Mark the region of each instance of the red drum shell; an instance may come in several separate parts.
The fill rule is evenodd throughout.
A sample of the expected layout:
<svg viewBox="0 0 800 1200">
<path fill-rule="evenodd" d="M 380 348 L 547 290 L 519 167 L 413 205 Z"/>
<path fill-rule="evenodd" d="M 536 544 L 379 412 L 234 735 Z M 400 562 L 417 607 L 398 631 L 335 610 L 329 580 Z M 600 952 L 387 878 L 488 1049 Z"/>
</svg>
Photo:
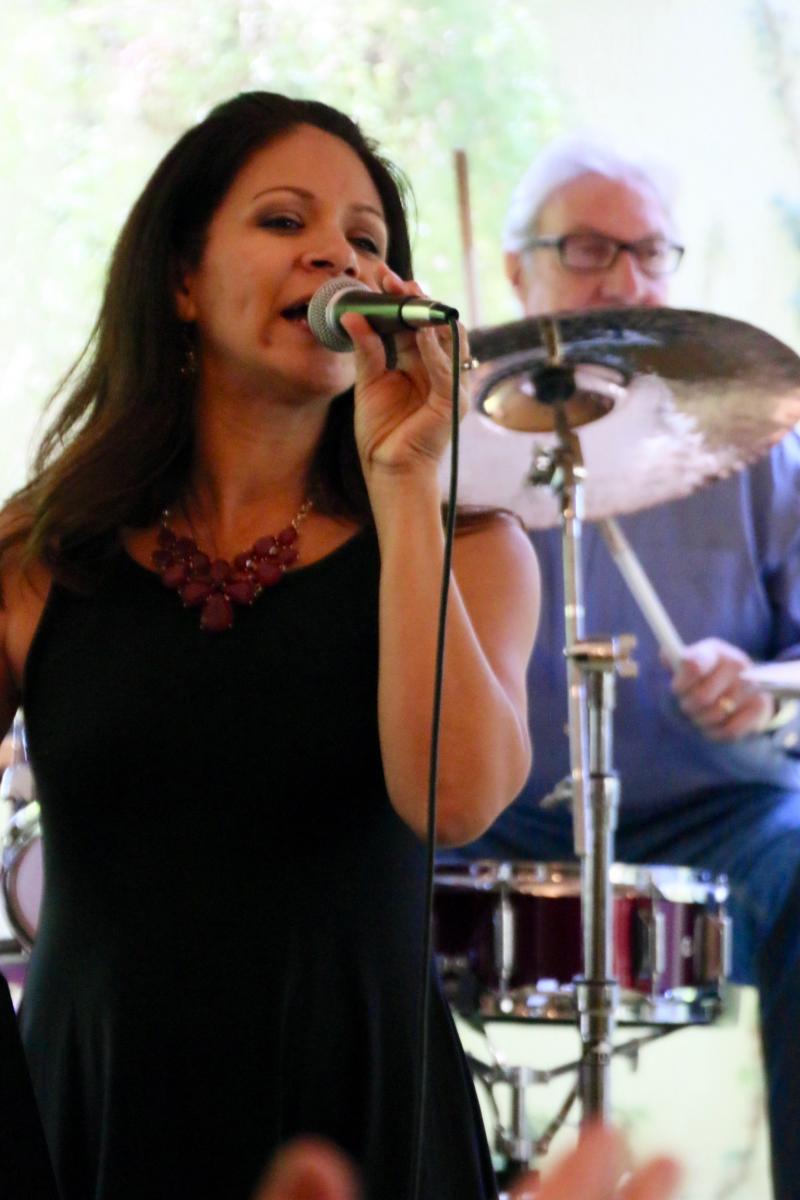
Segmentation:
<svg viewBox="0 0 800 1200">
<path fill-rule="evenodd" d="M 579 863 L 479 862 L 440 867 L 435 881 L 434 940 L 441 973 L 454 1004 L 463 1011 L 537 1019 L 571 1019 L 574 1012 L 573 979 L 582 972 L 582 950 Z M 719 1010 L 721 983 L 726 973 L 730 930 L 724 906 L 728 891 L 726 881 L 683 867 L 613 865 L 611 869 L 612 897 L 612 957 L 621 997 L 618 1019 L 640 1023 L 690 1023 L 708 1019 Z"/>
</svg>

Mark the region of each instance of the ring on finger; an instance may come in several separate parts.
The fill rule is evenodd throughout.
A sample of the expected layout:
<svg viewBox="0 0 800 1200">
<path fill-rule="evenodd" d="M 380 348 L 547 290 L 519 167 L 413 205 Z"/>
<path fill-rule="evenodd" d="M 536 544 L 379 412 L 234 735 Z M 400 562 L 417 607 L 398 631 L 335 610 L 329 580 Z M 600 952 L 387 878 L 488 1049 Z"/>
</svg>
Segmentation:
<svg viewBox="0 0 800 1200">
<path fill-rule="evenodd" d="M 467 357 L 461 361 L 461 371 L 468 371 L 476 369 L 479 365 L 478 360 L 474 357 Z"/>
<path fill-rule="evenodd" d="M 718 706 L 725 715 L 727 717 L 731 716 L 737 709 L 737 704 L 730 696 L 724 695 L 718 699 Z"/>
</svg>

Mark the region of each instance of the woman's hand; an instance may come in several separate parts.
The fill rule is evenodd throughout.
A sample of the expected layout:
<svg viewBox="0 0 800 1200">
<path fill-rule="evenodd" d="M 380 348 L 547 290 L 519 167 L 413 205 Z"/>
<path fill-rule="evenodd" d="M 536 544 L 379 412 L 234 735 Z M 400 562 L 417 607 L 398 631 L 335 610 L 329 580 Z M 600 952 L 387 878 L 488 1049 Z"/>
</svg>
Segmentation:
<svg viewBox="0 0 800 1200">
<path fill-rule="evenodd" d="M 397 362 L 391 370 L 387 369 L 383 343 L 364 318 L 356 314 L 348 314 L 340 320 L 354 344 L 356 369 L 355 402 L 355 435 L 367 484 L 377 475 L 405 474 L 419 470 L 433 474 L 450 438 L 451 428 L 451 334 L 448 326 L 428 327 L 415 332 L 410 331 L 395 335 Z M 404 282 L 388 268 L 377 283 L 386 294 L 420 296 L 424 294 L 415 282 Z M 466 411 L 468 400 L 462 372 L 459 393 L 460 416 Z M 468 356 L 465 330 L 460 326 L 459 363 Z"/>
</svg>

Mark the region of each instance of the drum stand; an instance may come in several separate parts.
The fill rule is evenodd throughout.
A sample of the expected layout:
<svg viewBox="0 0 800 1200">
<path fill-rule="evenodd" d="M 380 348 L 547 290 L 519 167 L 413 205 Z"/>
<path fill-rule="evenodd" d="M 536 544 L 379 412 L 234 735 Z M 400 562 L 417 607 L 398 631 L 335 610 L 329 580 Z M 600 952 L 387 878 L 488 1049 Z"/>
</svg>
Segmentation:
<svg viewBox="0 0 800 1200">
<path fill-rule="evenodd" d="M 505 1157 L 506 1165 L 497 1177 L 501 1188 L 509 1187 L 519 1175 L 528 1173 L 539 1158 L 547 1153 L 554 1138 L 566 1120 L 578 1096 L 584 1057 L 549 1069 L 505 1064 L 488 1038 L 485 1029 L 479 1023 L 475 1029 L 485 1037 L 493 1060 L 488 1064 L 471 1053 L 466 1055 L 472 1075 L 483 1087 L 490 1103 L 494 1119 L 494 1148 Z M 527 1091 L 533 1085 L 551 1083 L 556 1078 L 578 1072 L 578 1080 L 567 1093 L 557 1113 L 538 1136 L 533 1135 L 526 1109 Z M 615 1057 L 628 1059 L 634 1069 L 638 1066 L 639 1051 L 646 1045 L 678 1031 L 682 1026 L 663 1026 L 614 1046 L 610 1053 Z M 510 1109 L 508 1120 L 504 1122 L 495 1093 L 498 1086 L 510 1089 Z"/>
</svg>

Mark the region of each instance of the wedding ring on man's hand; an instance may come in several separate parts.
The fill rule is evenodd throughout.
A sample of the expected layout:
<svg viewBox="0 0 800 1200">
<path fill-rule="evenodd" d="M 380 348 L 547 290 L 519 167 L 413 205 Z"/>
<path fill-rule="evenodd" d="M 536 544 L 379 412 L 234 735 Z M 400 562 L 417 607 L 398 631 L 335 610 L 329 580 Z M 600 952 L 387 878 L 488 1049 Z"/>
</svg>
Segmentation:
<svg viewBox="0 0 800 1200">
<path fill-rule="evenodd" d="M 737 709 L 737 703 L 729 696 L 721 696 L 718 701 L 718 706 L 725 715 L 727 717 L 731 716 Z"/>
<path fill-rule="evenodd" d="M 474 357 L 470 357 L 462 360 L 460 365 L 462 371 L 468 371 L 476 369 L 479 365 L 479 361 Z"/>
</svg>

